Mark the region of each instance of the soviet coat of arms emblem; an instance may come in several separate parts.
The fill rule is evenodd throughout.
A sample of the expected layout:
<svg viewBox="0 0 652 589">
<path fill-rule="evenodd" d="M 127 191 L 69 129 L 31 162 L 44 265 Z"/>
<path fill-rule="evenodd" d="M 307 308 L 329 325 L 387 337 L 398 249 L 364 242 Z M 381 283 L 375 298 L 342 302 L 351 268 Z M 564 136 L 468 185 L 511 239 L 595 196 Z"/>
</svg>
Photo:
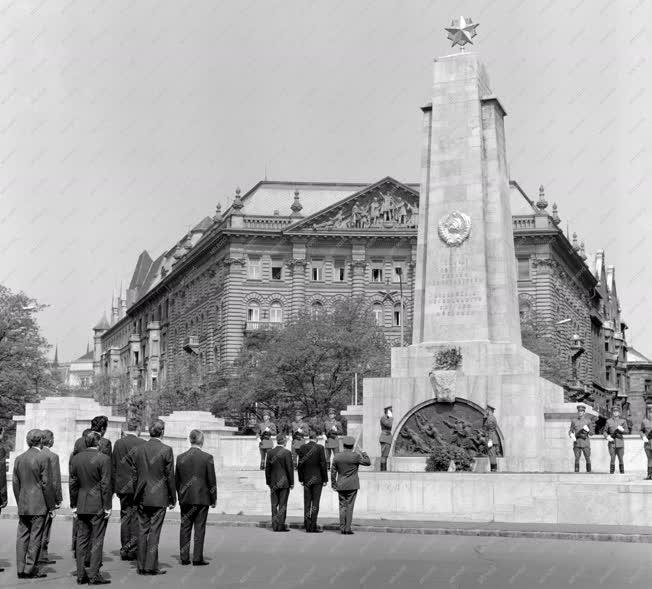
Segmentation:
<svg viewBox="0 0 652 589">
<path fill-rule="evenodd" d="M 471 220 L 469 216 L 459 211 L 453 211 L 441 217 L 438 226 L 438 233 L 441 239 L 449 246 L 457 246 L 464 242 L 469 237 L 471 228 Z"/>
</svg>

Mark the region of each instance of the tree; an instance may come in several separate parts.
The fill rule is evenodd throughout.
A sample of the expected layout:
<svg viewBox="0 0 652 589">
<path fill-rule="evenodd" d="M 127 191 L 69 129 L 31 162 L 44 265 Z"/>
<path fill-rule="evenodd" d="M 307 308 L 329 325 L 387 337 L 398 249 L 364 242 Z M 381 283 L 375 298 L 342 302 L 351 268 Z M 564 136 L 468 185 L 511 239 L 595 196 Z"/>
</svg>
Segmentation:
<svg viewBox="0 0 652 589">
<path fill-rule="evenodd" d="M 277 424 L 291 420 L 296 409 L 301 408 L 308 418 L 322 416 L 331 405 L 342 410 L 350 400 L 353 374 L 358 373 L 359 378 L 386 376 L 389 372 L 389 344 L 381 327 L 376 325 L 367 302 L 363 299 L 348 299 L 334 304 L 333 309 L 316 314 L 305 311 L 289 322 L 281 329 L 255 333 L 248 337 L 241 353 L 224 385 L 214 398 L 215 405 L 235 411 L 270 408 L 275 411 Z"/>
<path fill-rule="evenodd" d="M 168 414 L 175 410 L 208 411 L 211 406 L 211 400 L 207 386 L 204 382 L 204 378 L 198 358 L 195 354 L 189 353 L 181 362 L 180 368 L 174 372 L 174 376 L 163 385 L 155 397 L 155 407 L 154 412 L 160 415 Z"/>
<path fill-rule="evenodd" d="M 21 292 L 17 294 L 0 284 L 0 429 L 5 428 L 7 434 L 12 434 L 15 428 L 12 415 L 24 414 L 25 403 L 37 401 L 42 396 L 53 390 L 53 380 L 48 368 L 47 351 L 50 347 L 42 336 L 34 314 L 46 307 Z M 4 435 L 5 443 L 12 439 L 13 435 Z"/>
</svg>

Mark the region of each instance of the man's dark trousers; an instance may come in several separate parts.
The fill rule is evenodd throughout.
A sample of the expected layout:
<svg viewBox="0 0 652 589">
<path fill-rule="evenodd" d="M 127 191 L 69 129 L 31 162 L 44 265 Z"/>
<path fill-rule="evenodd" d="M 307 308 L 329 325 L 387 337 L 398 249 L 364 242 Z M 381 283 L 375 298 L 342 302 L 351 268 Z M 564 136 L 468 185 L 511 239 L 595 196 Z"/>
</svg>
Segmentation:
<svg viewBox="0 0 652 589">
<path fill-rule="evenodd" d="M 40 557 L 39 557 L 41 561 L 45 561 L 49 560 L 49 553 L 48 549 L 52 526 L 54 518 L 48 514 L 45 519 L 41 552 Z"/>
<path fill-rule="evenodd" d="M 139 530 L 137 560 L 138 570 L 143 571 L 153 571 L 158 569 L 158 548 L 160 535 L 166 512 L 166 507 L 150 507 L 139 505 L 138 510 Z"/>
<path fill-rule="evenodd" d="M 207 518 L 209 506 L 205 505 L 195 505 L 181 504 L 180 541 L 180 557 L 182 561 L 190 561 L 190 549 L 191 533 L 194 528 L 193 562 L 200 562 L 204 561 L 203 550 Z"/>
<path fill-rule="evenodd" d="M 317 521 L 323 484 L 315 484 L 313 485 L 304 485 L 304 527 L 306 531 L 315 531 L 317 528 Z"/>
<path fill-rule="evenodd" d="M 77 543 L 76 558 L 78 575 L 78 579 L 83 577 L 82 573 L 88 566 L 88 577 L 92 580 L 99 577 L 99 571 L 102 561 L 103 545 L 108 519 L 102 514 L 77 514 Z M 88 558 L 89 562 L 83 562 Z"/>
<path fill-rule="evenodd" d="M 285 524 L 289 494 L 290 490 L 289 488 L 271 489 L 272 530 L 276 531 L 285 529 Z"/>
<path fill-rule="evenodd" d="M 37 564 L 41 553 L 42 539 L 46 523 L 45 519 L 50 516 L 47 514 L 43 515 L 19 515 L 19 519 L 17 531 L 16 554 L 17 552 L 17 573 L 22 574 L 31 575 L 38 571 Z"/>
<path fill-rule="evenodd" d="M 351 528 L 354 506 L 357 494 L 357 489 L 353 490 L 343 491 L 338 491 L 339 499 L 340 530 L 344 532 L 350 532 Z"/>
<path fill-rule="evenodd" d="M 121 523 L 120 534 L 122 547 L 120 551 L 122 557 L 135 558 L 138 544 L 139 524 L 137 508 L 134 501 L 134 495 L 130 493 L 126 494 L 119 494 Z"/>
</svg>

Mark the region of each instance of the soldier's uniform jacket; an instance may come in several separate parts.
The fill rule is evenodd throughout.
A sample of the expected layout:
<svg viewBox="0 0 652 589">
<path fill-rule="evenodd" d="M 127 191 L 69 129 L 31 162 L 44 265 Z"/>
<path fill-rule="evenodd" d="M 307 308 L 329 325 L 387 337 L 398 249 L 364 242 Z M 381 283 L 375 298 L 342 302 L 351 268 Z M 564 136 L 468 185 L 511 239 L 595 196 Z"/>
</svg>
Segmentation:
<svg viewBox="0 0 652 589">
<path fill-rule="evenodd" d="M 644 447 L 649 448 L 651 447 L 652 433 L 652 420 L 645 418 L 642 422 L 640 427 L 640 431 L 646 435 L 647 440 L 644 445 Z"/>
<path fill-rule="evenodd" d="M 304 444 L 304 440 L 305 436 L 309 433 L 309 425 L 304 421 L 302 420 L 297 422 L 292 422 L 291 426 L 292 432 L 292 448 L 295 449 L 300 447 Z M 297 430 L 301 429 L 301 431 Z"/>
<path fill-rule="evenodd" d="M 324 433 L 326 436 L 325 448 L 339 448 L 339 443 L 338 436 L 343 435 L 343 429 L 341 424 L 338 420 L 332 419 L 326 419 L 324 423 Z"/>
<path fill-rule="evenodd" d="M 608 419 L 605 426 L 605 439 L 609 434 L 614 440 L 614 448 L 624 448 L 624 443 L 623 434 L 628 432 L 628 426 L 626 420 L 620 417 L 616 418 L 613 417 Z M 622 432 L 617 429 L 620 425 L 625 430 Z"/>
<path fill-rule="evenodd" d="M 576 438 L 573 445 L 575 447 L 582 448 L 590 446 L 590 439 L 592 423 L 591 419 L 585 415 L 581 417 L 576 417 L 571 420 L 569 434 L 574 434 Z M 588 433 L 584 428 L 585 424 L 589 429 Z"/>
<path fill-rule="evenodd" d="M 483 423 L 483 428 L 485 436 L 487 441 L 491 440 L 494 445 L 499 444 L 499 437 L 497 433 L 498 426 L 496 418 L 494 415 L 489 415 L 484 418 Z"/>
<path fill-rule="evenodd" d="M 272 437 L 277 435 L 277 428 L 275 424 L 270 421 L 269 423 L 262 422 L 258 424 L 258 434 L 260 439 L 259 448 L 263 448 L 270 449 L 273 447 Z"/>
<path fill-rule="evenodd" d="M 380 419 L 381 435 L 380 433 L 379 442 L 382 444 L 391 444 L 392 440 L 391 432 L 393 425 L 393 417 L 389 417 L 384 414 Z"/>
</svg>

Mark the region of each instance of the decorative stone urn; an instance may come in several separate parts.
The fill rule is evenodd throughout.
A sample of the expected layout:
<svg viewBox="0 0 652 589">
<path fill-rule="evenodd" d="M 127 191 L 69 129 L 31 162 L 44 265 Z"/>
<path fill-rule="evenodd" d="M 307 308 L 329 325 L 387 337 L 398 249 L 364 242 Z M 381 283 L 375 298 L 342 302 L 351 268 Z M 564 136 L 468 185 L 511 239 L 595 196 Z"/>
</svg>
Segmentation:
<svg viewBox="0 0 652 589">
<path fill-rule="evenodd" d="M 451 403 L 455 401 L 456 395 L 456 378 L 457 374 L 456 370 L 437 370 L 433 368 L 429 374 L 430 382 L 433 390 L 434 398 L 439 402 L 447 402 Z"/>
</svg>

